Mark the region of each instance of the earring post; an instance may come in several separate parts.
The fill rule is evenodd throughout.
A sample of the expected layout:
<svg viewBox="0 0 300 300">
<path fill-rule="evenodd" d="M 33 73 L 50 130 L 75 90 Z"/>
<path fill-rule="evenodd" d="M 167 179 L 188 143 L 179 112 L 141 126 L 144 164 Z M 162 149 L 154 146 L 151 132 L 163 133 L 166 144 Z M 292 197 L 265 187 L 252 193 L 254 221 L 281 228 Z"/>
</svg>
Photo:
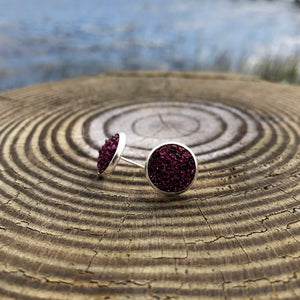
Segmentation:
<svg viewBox="0 0 300 300">
<path fill-rule="evenodd" d="M 137 166 L 144 169 L 144 166 L 131 160 L 126 158 L 122 156 L 121 155 L 121 159 L 129 163 Z"/>
</svg>

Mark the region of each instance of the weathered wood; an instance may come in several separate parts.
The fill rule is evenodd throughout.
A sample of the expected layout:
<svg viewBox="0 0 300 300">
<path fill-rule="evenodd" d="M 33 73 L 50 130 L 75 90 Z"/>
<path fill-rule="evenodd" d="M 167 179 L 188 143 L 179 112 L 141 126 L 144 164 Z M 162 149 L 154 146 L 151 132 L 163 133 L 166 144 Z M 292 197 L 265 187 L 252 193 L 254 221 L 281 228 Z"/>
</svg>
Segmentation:
<svg viewBox="0 0 300 300">
<path fill-rule="evenodd" d="M 272 84 L 253 78 L 234 75 L 189 73 L 129 72 L 78 78 L 28 87 L 0 94 L 1 117 L 0 122 L 0 289 L 1 299 L 85 299 L 144 298 L 247 299 L 300 299 L 300 167 L 299 139 L 300 127 L 300 88 L 281 84 Z M 200 160 L 198 178 L 192 189 L 176 198 L 167 198 L 157 194 L 149 185 L 140 169 L 121 162 L 112 176 L 103 180 L 97 179 L 96 172 L 97 149 L 104 139 L 118 131 L 124 131 L 127 135 L 126 156 L 142 164 L 150 149 L 162 141 L 173 140 L 189 145 Z"/>
</svg>

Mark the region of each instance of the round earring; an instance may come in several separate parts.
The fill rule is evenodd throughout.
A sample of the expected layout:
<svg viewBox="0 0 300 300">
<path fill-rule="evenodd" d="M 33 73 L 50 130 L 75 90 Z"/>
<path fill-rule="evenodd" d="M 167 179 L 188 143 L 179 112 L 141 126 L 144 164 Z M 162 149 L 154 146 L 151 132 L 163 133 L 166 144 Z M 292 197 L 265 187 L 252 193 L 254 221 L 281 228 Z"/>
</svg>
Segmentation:
<svg viewBox="0 0 300 300">
<path fill-rule="evenodd" d="M 153 188 L 166 195 L 174 195 L 182 193 L 188 190 L 192 185 L 196 178 L 198 169 L 198 163 L 196 157 L 190 148 L 183 144 L 175 142 L 169 142 L 161 144 L 156 147 L 149 153 L 144 166 L 138 163 L 132 161 L 122 156 L 126 143 L 126 134 L 121 132 L 114 135 L 105 141 L 105 143 L 99 150 L 99 154 L 97 166 L 97 170 L 98 176 L 106 176 L 111 174 L 120 160 L 121 159 L 129 163 L 144 169 L 145 171 L 146 177 Z"/>
<path fill-rule="evenodd" d="M 145 168 L 146 176 L 152 187 L 158 190 L 158 191 L 167 195 L 173 195 L 182 193 L 188 190 L 192 185 L 196 178 L 198 169 L 198 162 L 193 152 L 185 145 L 174 142 L 168 142 L 159 145 L 150 152 L 146 161 Z"/>
<path fill-rule="evenodd" d="M 142 168 L 145 167 L 128 159 L 122 156 L 126 143 L 126 136 L 124 132 L 119 132 L 111 137 L 105 141 L 105 144 L 101 146 L 99 150 L 99 154 L 97 164 L 97 172 L 98 176 L 106 176 L 111 174 L 120 160 L 121 159 L 127 162 Z"/>
</svg>

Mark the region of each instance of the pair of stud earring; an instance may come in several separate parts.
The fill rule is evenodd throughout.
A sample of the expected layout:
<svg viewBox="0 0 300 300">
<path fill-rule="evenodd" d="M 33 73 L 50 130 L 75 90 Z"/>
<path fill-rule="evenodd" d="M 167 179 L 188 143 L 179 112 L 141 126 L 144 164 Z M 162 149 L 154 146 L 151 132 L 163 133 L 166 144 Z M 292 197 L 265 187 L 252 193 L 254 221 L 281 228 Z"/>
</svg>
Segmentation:
<svg viewBox="0 0 300 300">
<path fill-rule="evenodd" d="M 97 170 L 98 176 L 106 176 L 111 174 L 120 160 L 121 159 L 145 170 L 145 175 L 152 187 L 160 192 L 168 195 L 179 194 L 188 190 L 192 185 L 196 178 L 198 169 L 198 163 L 193 151 L 183 144 L 173 142 L 169 142 L 161 144 L 156 147 L 149 153 L 144 166 L 122 156 L 126 143 L 126 135 L 121 132 L 114 135 L 110 138 L 106 140 L 99 150 L 99 155 L 97 165 Z"/>
</svg>

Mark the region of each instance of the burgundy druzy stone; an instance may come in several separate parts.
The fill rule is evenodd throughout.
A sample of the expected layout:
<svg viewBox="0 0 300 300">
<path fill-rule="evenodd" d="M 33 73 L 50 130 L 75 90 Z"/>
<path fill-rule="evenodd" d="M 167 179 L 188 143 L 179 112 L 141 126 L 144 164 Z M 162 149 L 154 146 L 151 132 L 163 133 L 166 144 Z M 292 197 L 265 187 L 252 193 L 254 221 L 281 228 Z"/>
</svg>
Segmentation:
<svg viewBox="0 0 300 300">
<path fill-rule="evenodd" d="M 97 165 L 98 173 L 101 174 L 104 172 L 109 165 L 113 158 L 118 146 L 119 142 L 119 134 L 115 134 L 115 135 L 105 141 L 105 143 L 99 150 L 98 162 Z"/>
<path fill-rule="evenodd" d="M 152 183 L 159 189 L 165 192 L 178 193 L 186 189 L 193 181 L 196 174 L 196 168 L 195 161 L 191 153 L 185 148 L 179 145 L 175 144 L 167 144 L 163 145 L 154 151 L 149 159 L 148 164 L 148 175 Z"/>
</svg>

